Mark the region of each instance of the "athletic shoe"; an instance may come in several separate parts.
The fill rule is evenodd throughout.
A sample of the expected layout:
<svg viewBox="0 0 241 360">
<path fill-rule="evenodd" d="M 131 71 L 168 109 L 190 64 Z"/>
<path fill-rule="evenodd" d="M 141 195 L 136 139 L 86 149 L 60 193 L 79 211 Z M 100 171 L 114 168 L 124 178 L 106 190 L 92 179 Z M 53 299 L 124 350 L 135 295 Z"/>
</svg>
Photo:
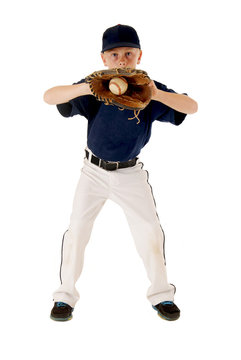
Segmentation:
<svg viewBox="0 0 241 360">
<path fill-rule="evenodd" d="M 63 302 L 56 302 L 55 301 L 54 306 L 51 311 L 50 318 L 56 321 L 66 321 L 72 319 L 72 313 L 74 309 L 74 308 Z"/>
<path fill-rule="evenodd" d="M 165 301 L 153 306 L 152 306 L 158 313 L 158 315 L 162 318 L 166 320 L 172 321 L 177 320 L 180 316 L 180 311 L 178 307 L 171 301 Z"/>
</svg>

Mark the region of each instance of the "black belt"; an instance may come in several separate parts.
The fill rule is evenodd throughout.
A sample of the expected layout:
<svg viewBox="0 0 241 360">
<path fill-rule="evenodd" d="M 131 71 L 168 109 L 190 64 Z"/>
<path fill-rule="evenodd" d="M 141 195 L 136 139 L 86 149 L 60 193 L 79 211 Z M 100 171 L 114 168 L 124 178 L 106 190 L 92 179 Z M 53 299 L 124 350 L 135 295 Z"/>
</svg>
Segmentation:
<svg viewBox="0 0 241 360">
<path fill-rule="evenodd" d="M 106 170 L 111 171 L 123 168 L 132 167 L 136 164 L 138 158 L 137 157 L 133 159 L 129 160 L 125 162 L 111 162 L 100 159 L 92 154 L 91 159 L 90 157 L 90 162 Z M 90 154 L 89 151 L 85 149 L 86 156 L 89 161 Z"/>
</svg>

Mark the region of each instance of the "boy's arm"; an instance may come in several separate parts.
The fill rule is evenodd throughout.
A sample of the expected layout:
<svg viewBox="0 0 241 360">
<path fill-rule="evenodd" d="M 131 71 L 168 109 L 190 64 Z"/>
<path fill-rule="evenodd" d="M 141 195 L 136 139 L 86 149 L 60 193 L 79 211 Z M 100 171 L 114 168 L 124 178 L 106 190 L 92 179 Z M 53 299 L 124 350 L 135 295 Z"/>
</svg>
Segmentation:
<svg viewBox="0 0 241 360">
<path fill-rule="evenodd" d="M 87 95 L 92 95 L 89 85 L 89 84 L 85 83 L 81 83 L 81 84 L 58 86 L 51 88 L 45 92 L 43 98 L 45 102 L 51 105 L 56 105 L 66 103 L 72 99 L 73 99 L 80 96 Z"/>
<path fill-rule="evenodd" d="M 186 114 L 192 114 L 198 111 L 198 105 L 196 101 L 186 95 L 173 93 L 164 91 L 157 88 L 153 80 L 149 85 L 151 87 L 152 91 L 152 100 L 155 100 L 161 102 L 166 105 L 173 109 L 183 113 Z"/>
</svg>

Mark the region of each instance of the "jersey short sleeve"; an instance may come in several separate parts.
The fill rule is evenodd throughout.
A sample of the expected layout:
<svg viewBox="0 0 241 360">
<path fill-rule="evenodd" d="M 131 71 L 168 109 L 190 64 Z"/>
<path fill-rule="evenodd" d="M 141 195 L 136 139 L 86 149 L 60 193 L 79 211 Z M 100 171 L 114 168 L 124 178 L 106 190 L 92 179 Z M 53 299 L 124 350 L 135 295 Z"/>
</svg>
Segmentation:
<svg viewBox="0 0 241 360">
<path fill-rule="evenodd" d="M 56 105 L 59 112 L 62 116 L 67 117 L 71 117 L 76 115 L 80 115 L 84 116 L 88 120 L 94 116 L 98 109 L 100 104 L 97 101 L 92 95 L 83 95 L 85 96 L 80 96 L 73 99 L 66 103 Z M 82 83 L 86 81 L 83 79 L 78 82 L 72 84 L 74 85 Z"/>
<path fill-rule="evenodd" d="M 184 120 L 187 114 L 183 113 L 177 111 L 158 101 L 152 100 L 149 106 L 150 106 L 149 110 L 151 114 L 152 121 L 156 120 L 158 121 L 165 122 L 169 122 L 175 125 L 180 125 Z M 173 93 L 177 93 L 174 90 L 170 89 L 168 89 L 166 85 L 163 84 L 156 81 L 154 81 L 158 89 L 164 91 Z M 182 94 L 186 95 L 188 94 L 184 93 Z"/>
</svg>

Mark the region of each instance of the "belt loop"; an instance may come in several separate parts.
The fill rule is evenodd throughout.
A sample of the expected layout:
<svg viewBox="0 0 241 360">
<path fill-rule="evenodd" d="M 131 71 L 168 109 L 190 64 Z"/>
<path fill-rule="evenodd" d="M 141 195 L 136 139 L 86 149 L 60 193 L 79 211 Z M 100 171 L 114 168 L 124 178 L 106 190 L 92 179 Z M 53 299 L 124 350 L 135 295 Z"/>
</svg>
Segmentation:
<svg viewBox="0 0 241 360">
<path fill-rule="evenodd" d="M 85 149 L 86 157 L 88 161 L 89 158 L 89 153 L 87 149 Z"/>
</svg>

